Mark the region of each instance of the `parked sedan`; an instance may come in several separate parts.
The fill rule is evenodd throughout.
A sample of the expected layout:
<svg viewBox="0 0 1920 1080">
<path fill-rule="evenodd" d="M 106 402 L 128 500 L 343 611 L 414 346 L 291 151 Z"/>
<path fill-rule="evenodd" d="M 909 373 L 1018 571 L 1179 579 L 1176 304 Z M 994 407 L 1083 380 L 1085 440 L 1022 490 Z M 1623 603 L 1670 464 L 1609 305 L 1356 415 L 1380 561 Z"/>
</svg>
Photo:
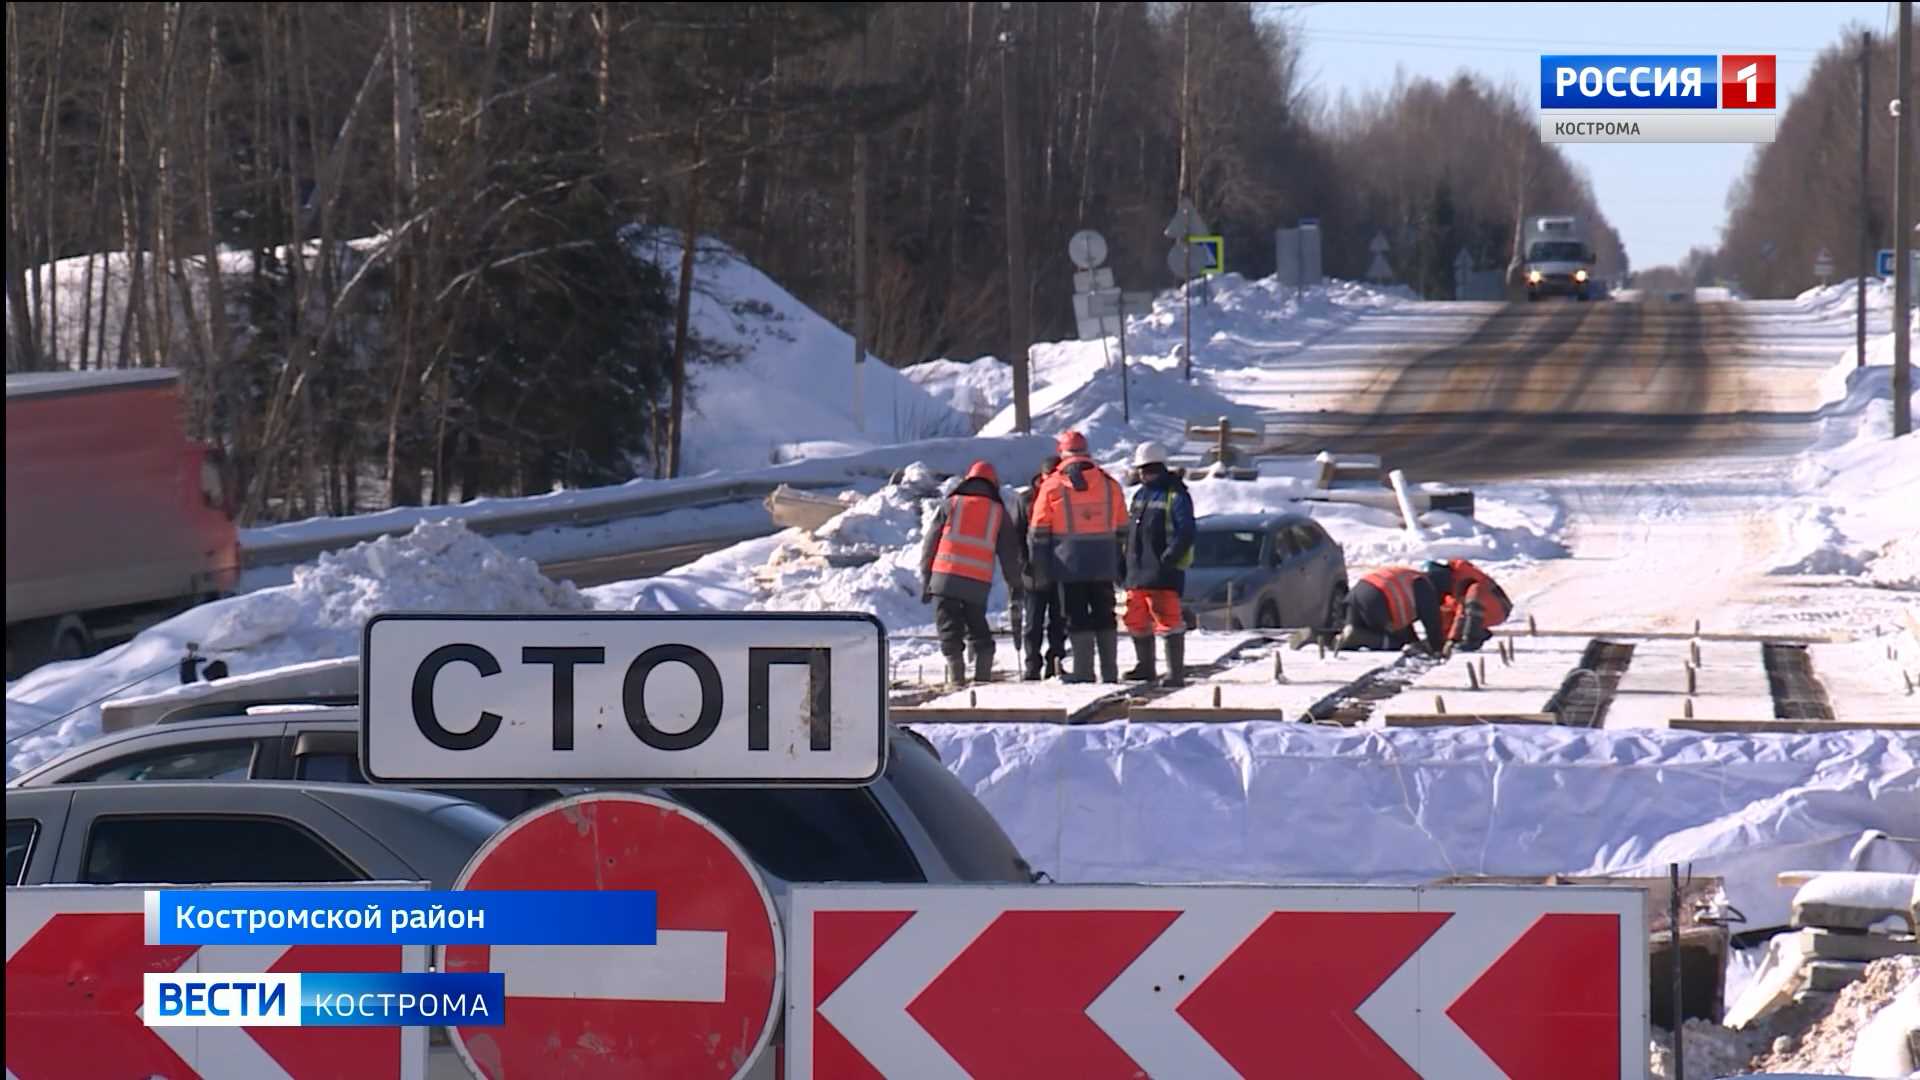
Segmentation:
<svg viewBox="0 0 1920 1080">
<path fill-rule="evenodd" d="M 1344 610 L 1347 574 L 1343 550 L 1310 516 L 1295 512 L 1215 515 L 1199 519 L 1193 563 L 1182 599 L 1190 628 L 1223 629 L 1323 626 L 1338 624 Z"/>
</svg>

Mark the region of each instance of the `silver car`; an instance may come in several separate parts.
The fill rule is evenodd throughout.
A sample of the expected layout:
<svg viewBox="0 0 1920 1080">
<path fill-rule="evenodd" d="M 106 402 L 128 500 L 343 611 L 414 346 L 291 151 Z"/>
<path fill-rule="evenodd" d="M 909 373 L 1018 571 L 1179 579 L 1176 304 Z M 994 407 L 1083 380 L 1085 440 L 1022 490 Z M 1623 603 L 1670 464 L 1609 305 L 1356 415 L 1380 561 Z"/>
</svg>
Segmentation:
<svg viewBox="0 0 1920 1080">
<path fill-rule="evenodd" d="M 506 823 L 499 815 L 462 799 L 420 791 L 331 784 L 132 783 L 123 782 L 10 789 L 6 792 L 6 885 L 167 883 L 212 884 L 236 882 L 316 883 L 367 880 L 419 880 L 449 890 L 472 853 Z"/>
<path fill-rule="evenodd" d="M 868 787 L 655 788 L 635 785 L 633 789 L 667 797 L 716 822 L 740 843 L 782 891 L 786 882 L 1032 882 L 1034 873 L 987 809 L 944 767 L 930 745 L 919 736 L 897 728 L 892 731 L 887 768 L 881 779 Z M 161 721 L 117 732 L 78 747 L 8 782 L 9 802 L 16 790 L 131 781 L 292 781 L 367 784 L 359 763 L 360 710 L 353 706 L 296 704 L 271 700 L 184 705 Z M 504 820 L 588 788 L 575 786 L 447 789 L 440 794 L 484 805 Z"/>
<path fill-rule="evenodd" d="M 1212 515 L 1198 519 L 1193 565 L 1188 570 L 1182 600 L 1189 626 L 1201 629 L 1288 628 L 1337 625 L 1343 620 L 1348 575 L 1342 549 L 1313 518 L 1295 511 L 1269 514 Z"/>
</svg>

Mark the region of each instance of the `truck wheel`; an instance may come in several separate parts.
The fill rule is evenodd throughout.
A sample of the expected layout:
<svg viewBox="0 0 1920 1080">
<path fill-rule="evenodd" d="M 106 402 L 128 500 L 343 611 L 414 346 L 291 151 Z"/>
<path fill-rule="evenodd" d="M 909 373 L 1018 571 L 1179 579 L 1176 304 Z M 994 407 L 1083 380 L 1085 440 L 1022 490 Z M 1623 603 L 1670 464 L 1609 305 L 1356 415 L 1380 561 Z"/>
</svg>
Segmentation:
<svg viewBox="0 0 1920 1080">
<path fill-rule="evenodd" d="M 1280 613 L 1273 600 L 1266 600 L 1261 603 L 1257 610 L 1255 617 L 1255 628 L 1268 629 L 1279 628 L 1282 624 Z"/>
</svg>

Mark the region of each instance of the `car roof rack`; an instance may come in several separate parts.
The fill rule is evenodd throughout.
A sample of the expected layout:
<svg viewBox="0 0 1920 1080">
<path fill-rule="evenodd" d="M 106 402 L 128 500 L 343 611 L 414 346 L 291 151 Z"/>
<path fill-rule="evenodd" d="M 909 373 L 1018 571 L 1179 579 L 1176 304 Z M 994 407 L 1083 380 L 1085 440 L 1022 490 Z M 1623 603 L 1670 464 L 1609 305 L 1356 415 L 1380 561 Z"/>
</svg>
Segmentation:
<svg viewBox="0 0 1920 1080">
<path fill-rule="evenodd" d="M 253 700 L 226 700 L 191 702 L 183 704 L 160 715 L 155 722 L 161 725 L 218 717 L 247 718 L 249 709 L 266 706 L 307 705 L 319 707 L 356 707 L 359 703 L 358 695 L 304 695 L 292 700 L 282 697 Z"/>
<path fill-rule="evenodd" d="M 360 688 L 359 656 L 309 662 L 172 688 L 160 693 L 107 701 L 101 706 L 101 727 L 107 733 L 154 724 L 192 704 L 218 705 L 238 716 L 250 705 L 329 702 L 344 697 L 348 705 L 357 700 Z"/>
</svg>

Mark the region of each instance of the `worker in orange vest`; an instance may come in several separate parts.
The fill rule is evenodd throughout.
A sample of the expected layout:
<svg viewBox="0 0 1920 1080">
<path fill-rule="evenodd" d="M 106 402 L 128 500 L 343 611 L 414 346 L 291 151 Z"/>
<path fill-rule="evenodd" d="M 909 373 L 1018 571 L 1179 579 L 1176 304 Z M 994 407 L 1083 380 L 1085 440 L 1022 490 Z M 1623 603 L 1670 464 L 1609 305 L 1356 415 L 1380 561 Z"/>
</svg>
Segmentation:
<svg viewBox="0 0 1920 1080">
<path fill-rule="evenodd" d="M 1330 631 L 1302 630 L 1291 641 L 1296 650 L 1317 638 L 1340 649 L 1399 650 L 1419 642 L 1415 626 L 1425 631 L 1424 647 L 1429 654 L 1437 654 L 1442 650 L 1443 632 L 1438 592 L 1430 576 L 1413 567 L 1395 566 L 1377 569 L 1363 576 L 1353 587 L 1347 600 L 1345 629 L 1335 641 Z"/>
<path fill-rule="evenodd" d="M 1062 462 L 1048 477 L 1034 503 L 1029 529 L 1030 558 L 1043 561 L 1046 578 L 1056 584 L 1067 619 L 1071 649 L 1071 671 L 1062 681 L 1080 683 L 1093 682 L 1096 654 L 1101 682 L 1119 682 L 1115 586 L 1122 573 L 1121 553 L 1129 523 L 1124 488 L 1090 459 L 1086 438 L 1075 430 L 1060 434 L 1055 445 Z"/>
<path fill-rule="evenodd" d="M 942 503 L 925 534 L 921 554 L 922 602 L 936 602 L 935 620 L 950 685 L 967 683 L 967 652 L 971 649 L 975 683 L 991 682 L 995 645 L 986 614 L 996 556 L 1014 604 L 1020 603 L 1019 584 L 1023 560 L 1015 530 L 1008 522 L 996 471 L 988 461 L 974 461 L 967 474 Z"/>
<path fill-rule="evenodd" d="M 1426 571 L 1440 596 L 1441 623 L 1447 630 L 1446 642 L 1449 649 L 1477 652 L 1492 635 L 1492 628 L 1503 623 L 1512 612 L 1512 602 L 1493 578 L 1467 559 L 1427 562 Z"/>
</svg>

